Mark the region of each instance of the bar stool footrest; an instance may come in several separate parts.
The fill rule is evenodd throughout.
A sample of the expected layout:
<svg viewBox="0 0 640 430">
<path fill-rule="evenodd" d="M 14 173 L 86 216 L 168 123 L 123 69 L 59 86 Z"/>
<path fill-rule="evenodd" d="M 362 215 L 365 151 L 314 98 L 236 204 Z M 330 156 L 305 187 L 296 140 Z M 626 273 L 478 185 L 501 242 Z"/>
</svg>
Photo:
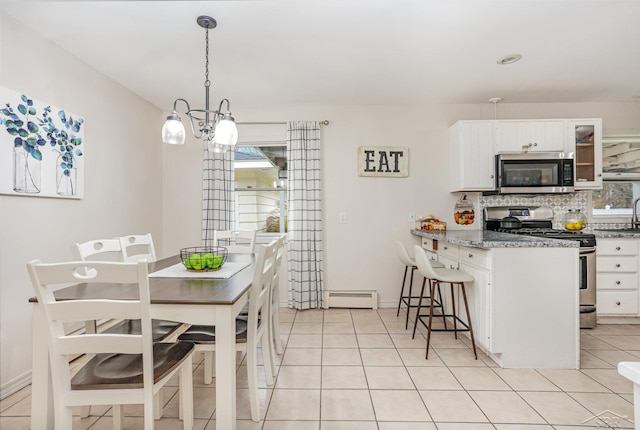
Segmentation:
<svg viewBox="0 0 640 430">
<path fill-rule="evenodd" d="M 416 302 L 420 302 L 419 301 L 421 297 L 419 296 L 414 296 L 410 297 L 411 300 L 408 300 L 409 296 L 403 296 L 401 299 L 403 304 L 409 307 L 410 308 L 417 308 L 419 304 L 411 304 L 411 302 L 415 299 Z M 438 300 L 434 299 L 434 307 L 439 307 L 441 308 L 442 306 Z M 424 296 L 426 297 L 422 297 L 423 301 L 428 300 L 426 301 L 430 300 L 430 296 Z"/>
<path fill-rule="evenodd" d="M 456 315 L 452 314 L 434 314 L 433 317 L 442 318 L 452 318 L 456 320 L 457 324 L 462 325 L 462 328 L 433 328 L 429 327 L 428 322 L 423 321 L 423 319 L 428 319 L 428 315 L 419 315 L 418 319 L 423 325 L 427 330 L 435 332 L 465 332 L 470 331 L 469 326 L 462 320 Z"/>
</svg>

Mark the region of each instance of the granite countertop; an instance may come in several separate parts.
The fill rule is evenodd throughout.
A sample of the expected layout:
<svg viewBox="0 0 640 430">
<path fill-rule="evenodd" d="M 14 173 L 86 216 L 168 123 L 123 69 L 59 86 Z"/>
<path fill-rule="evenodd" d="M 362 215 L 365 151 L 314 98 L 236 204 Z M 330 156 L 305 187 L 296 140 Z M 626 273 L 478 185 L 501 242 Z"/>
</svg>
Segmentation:
<svg viewBox="0 0 640 430">
<path fill-rule="evenodd" d="M 638 232 L 618 231 L 603 231 L 595 228 L 588 232 L 595 234 L 594 235 L 598 238 L 629 238 L 631 239 L 636 238 L 640 238 L 640 229 Z"/>
<path fill-rule="evenodd" d="M 451 230 L 443 231 L 414 229 L 410 231 L 414 235 L 465 246 L 471 247 L 488 248 L 530 248 L 534 247 L 553 248 L 567 248 L 571 247 L 575 248 L 579 248 L 579 241 L 554 239 L 545 238 L 504 233 L 487 230 Z"/>
</svg>

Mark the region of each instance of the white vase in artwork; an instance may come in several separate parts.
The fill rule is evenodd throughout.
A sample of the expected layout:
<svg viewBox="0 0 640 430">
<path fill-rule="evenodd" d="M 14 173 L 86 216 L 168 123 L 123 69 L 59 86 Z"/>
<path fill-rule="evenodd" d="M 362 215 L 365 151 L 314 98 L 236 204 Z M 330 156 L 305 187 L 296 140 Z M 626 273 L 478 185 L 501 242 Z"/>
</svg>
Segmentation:
<svg viewBox="0 0 640 430">
<path fill-rule="evenodd" d="M 14 182 L 13 190 L 18 193 L 35 194 L 40 193 L 41 189 L 41 160 L 36 159 L 21 147 L 14 147 L 13 158 Z"/>
<path fill-rule="evenodd" d="M 65 162 L 63 159 L 63 155 L 59 155 L 57 160 L 56 171 L 56 191 L 58 195 L 65 196 L 73 196 L 77 194 L 77 168 L 74 164 L 75 160 L 71 156 L 71 162 Z"/>
</svg>

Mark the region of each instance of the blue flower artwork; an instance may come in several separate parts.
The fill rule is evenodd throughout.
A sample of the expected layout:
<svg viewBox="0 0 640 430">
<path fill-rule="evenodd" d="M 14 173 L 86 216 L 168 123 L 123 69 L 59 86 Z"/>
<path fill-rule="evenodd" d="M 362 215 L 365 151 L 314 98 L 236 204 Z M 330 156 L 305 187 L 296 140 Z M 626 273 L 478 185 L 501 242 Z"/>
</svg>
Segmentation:
<svg viewBox="0 0 640 430">
<path fill-rule="evenodd" d="M 0 194 L 83 199 L 84 191 L 84 119 L 63 109 L 55 107 L 32 98 L 27 94 L 0 87 Z"/>
</svg>

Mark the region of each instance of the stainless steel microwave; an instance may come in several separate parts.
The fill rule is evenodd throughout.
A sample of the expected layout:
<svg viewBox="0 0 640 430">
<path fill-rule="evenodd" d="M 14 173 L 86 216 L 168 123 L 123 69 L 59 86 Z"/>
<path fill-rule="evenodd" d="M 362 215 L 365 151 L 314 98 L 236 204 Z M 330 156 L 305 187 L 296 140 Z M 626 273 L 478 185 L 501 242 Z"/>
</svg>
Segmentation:
<svg viewBox="0 0 640 430">
<path fill-rule="evenodd" d="M 496 192 L 503 194 L 529 194 L 568 193 L 574 191 L 574 160 L 571 155 L 561 152 L 529 152 L 527 153 L 504 153 L 496 155 Z"/>
</svg>

